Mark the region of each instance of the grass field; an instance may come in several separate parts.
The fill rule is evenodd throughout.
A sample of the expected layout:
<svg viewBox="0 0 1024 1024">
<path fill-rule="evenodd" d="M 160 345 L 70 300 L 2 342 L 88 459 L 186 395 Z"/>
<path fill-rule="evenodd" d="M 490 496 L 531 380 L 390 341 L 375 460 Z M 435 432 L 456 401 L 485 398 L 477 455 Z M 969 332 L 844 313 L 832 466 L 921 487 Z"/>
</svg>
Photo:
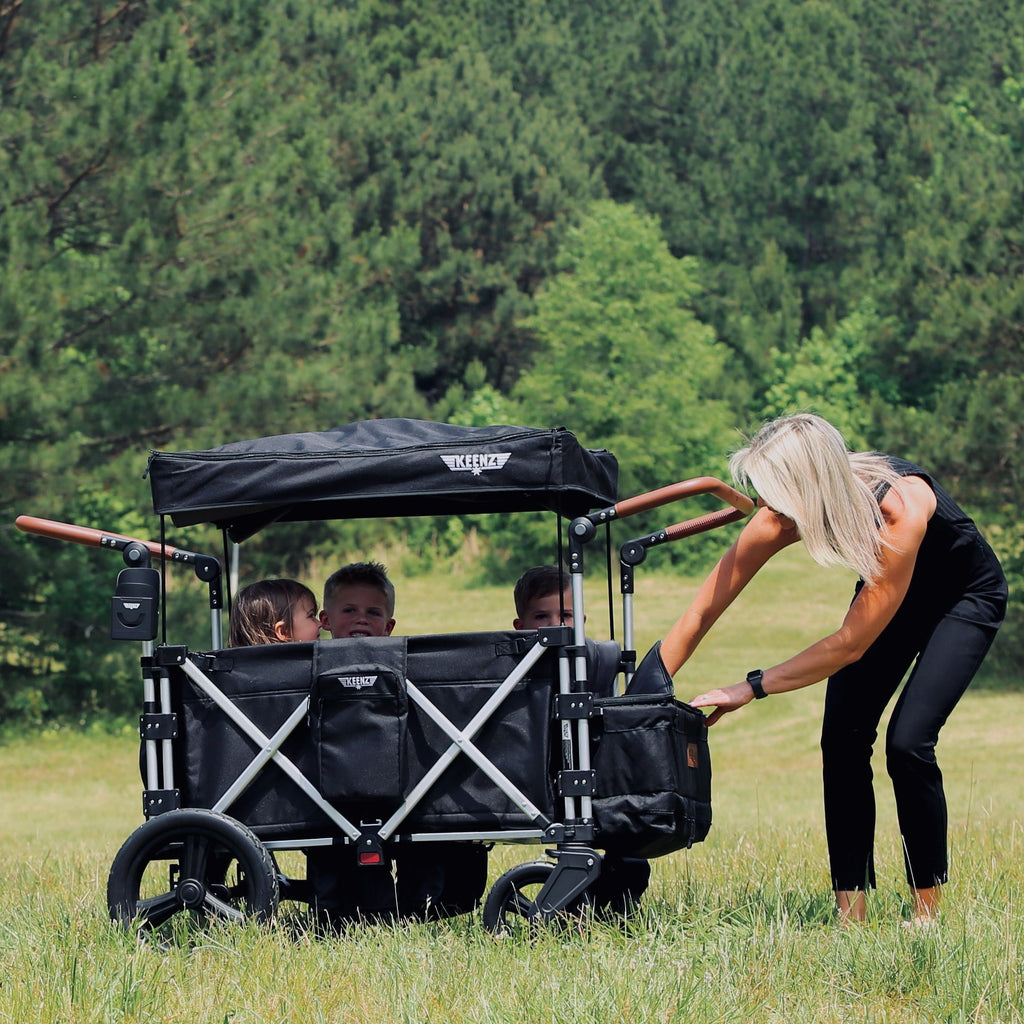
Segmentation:
<svg viewBox="0 0 1024 1024">
<path fill-rule="evenodd" d="M 1024 804 L 1018 723 L 1024 718 L 1024 694 L 971 690 L 944 731 L 939 750 L 949 796 L 952 873 L 942 925 L 935 933 L 907 934 L 899 926 L 907 911 L 898 836 L 884 764 L 877 764 L 879 887 L 866 926 L 844 932 L 832 919 L 821 818 L 817 727 L 822 687 L 752 705 L 713 728 L 715 824 L 705 844 L 653 861 L 653 880 L 638 917 L 623 925 L 590 922 L 580 929 L 546 931 L 529 941 L 493 939 L 473 915 L 433 925 L 363 926 L 335 939 L 296 937 L 287 927 L 210 928 L 196 942 L 160 952 L 108 925 L 104 889 L 112 856 L 142 820 L 136 736 L 59 732 L 0 745 L 0 1023 L 174 1021 L 249 1024 L 277 1022 L 611 1021 L 834 1022 L 1024 1022 L 1024 912 L 1016 892 L 1024 845 Z M 730 612 L 675 683 L 682 698 L 776 660 L 836 624 L 849 597 L 850 581 L 842 574 L 808 570 L 799 552 L 786 552 Z M 403 633 L 507 626 L 513 615 L 507 590 L 465 590 L 414 579 L 400 585 L 398 619 Z M 653 574 L 637 579 L 638 648 L 662 634 L 686 601 L 693 585 Z M 496 847 L 491 875 L 541 854 L 540 847 Z M 603 595 L 587 595 L 593 635 L 603 634 Z"/>
</svg>

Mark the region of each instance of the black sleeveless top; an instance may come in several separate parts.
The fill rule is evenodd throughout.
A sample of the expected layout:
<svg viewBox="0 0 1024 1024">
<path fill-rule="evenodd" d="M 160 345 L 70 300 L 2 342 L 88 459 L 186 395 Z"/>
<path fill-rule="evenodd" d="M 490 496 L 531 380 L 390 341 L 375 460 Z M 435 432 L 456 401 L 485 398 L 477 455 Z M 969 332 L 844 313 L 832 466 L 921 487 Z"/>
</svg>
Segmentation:
<svg viewBox="0 0 1024 1024">
<path fill-rule="evenodd" d="M 936 510 L 929 523 L 917 557 L 910 586 L 900 609 L 930 616 L 952 616 L 987 626 L 997 626 L 1002 622 L 1008 597 L 1008 587 L 998 559 L 971 519 L 929 473 L 912 463 L 896 457 L 886 456 L 891 468 L 902 477 L 915 475 L 928 483 L 936 497 Z M 880 502 L 888 489 L 884 486 L 877 496 Z"/>
</svg>

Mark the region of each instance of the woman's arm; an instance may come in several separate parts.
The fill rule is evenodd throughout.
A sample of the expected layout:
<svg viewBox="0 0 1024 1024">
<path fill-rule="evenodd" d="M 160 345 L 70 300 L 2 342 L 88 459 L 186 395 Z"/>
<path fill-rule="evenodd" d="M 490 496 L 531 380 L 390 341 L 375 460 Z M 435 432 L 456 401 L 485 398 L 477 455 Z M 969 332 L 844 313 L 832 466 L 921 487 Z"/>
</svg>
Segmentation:
<svg viewBox="0 0 1024 1024">
<path fill-rule="evenodd" d="M 936 505 L 935 496 L 926 482 L 917 477 L 908 477 L 901 488 L 902 496 L 890 491 L 881 505 L 886 522 L 888 547 L 883 548 L 881 570 L 875 582 L 864 585 L 850 607 L 839 629 L 794 656 L 763 672 L 762 685 L 766 693 L 783 693 L 816 683 L 859 659 L 878 637 L 899 608 L 909 588 L 918 552 Z M 707 721 L 711 725 L 723 714 L 743 706 L 754 697 L 750 684 L 744 682 L 698 695 L 690 703 L 696 707 L 716 707 Z"/>
<path fill-rule="evenodd" d="M 706 633 L 757 572 L 775 553 L 799 539 L 793 521 L 766 508 L 760 508 L 746 525 L 735 542 L 704 581 L 687 610 L 673 626 L 662 642 L 661 655 L 670 674 L 674 674 L 688 659 Z"/>
</svg>

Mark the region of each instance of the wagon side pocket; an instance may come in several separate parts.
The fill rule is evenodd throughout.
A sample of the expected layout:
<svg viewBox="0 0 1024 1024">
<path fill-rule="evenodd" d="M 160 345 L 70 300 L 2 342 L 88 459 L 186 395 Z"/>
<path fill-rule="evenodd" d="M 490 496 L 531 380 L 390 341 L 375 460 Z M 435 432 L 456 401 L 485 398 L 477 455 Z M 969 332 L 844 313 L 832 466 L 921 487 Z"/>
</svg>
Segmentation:
<svg viewBox="0 0 1024 1024">
<path fill-rule="evenodd" d="M 623 855 L 657 857 L 704 840 L 711 826 L 711 766 L 704 715 L 670 696 L 638 695 L 596 701 L 600 713 L 592 728 L 592 767 L 595 772 L 594 816 L 598 827 L 598 845 Z"/>
<path fill-rule="evenodd" d="M 317 751 L 320 790 L 331 803 L 340 808 L 366 808 L 369 812 L 383 805 L 396 806 L 403 799 L 406 782 L 406 736 L 408 716 L 408 699 L 404 675 L 385 665 L 367 663 L 347 665 L 320 672 L 313 683 L 310 705 L 311 724 Z"/>
</svg>

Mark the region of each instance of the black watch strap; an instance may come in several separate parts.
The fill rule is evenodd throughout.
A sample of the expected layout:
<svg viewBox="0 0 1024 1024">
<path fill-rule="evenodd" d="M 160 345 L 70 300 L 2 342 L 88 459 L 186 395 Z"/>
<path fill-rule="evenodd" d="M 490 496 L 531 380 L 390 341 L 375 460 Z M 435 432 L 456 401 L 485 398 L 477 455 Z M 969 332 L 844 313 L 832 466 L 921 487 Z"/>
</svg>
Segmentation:
<svg viewBox="0 0 1024 1024">
<path fill-rule="evenodd" d="M 767 695 L 763 687 L 763 670 L 759 669 L 755 669 L 747 673 L 746 680 L 750 685 L 756 699 L 764 699 Z"/>
</svg>

